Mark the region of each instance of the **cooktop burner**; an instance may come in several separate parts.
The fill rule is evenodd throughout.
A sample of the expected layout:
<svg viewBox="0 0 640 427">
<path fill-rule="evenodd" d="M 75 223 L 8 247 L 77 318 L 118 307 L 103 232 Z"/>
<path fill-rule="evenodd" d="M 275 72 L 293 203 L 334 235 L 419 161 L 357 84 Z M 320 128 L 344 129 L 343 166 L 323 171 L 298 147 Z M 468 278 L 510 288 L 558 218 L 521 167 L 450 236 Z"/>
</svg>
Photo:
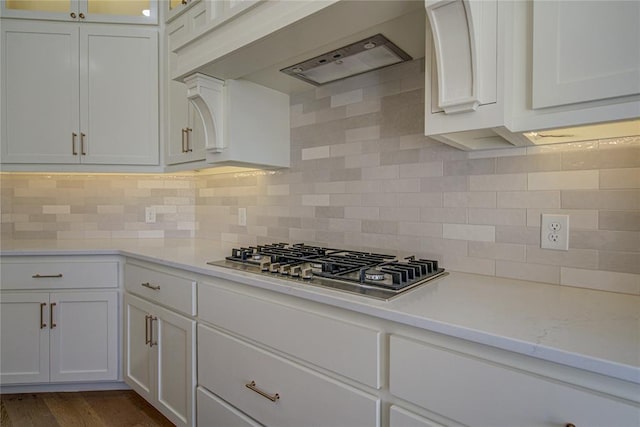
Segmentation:
<svg viewBox="0 0 640 427">
<path fill-rule="evenodd" d="M 301 243 L 293 244 L 276 243 L 272 244 L 233 249 L 231 255 L 220 261 L 209 262 L 208 264 L 282 278 L 340 290 L 386 300 L 435 278 L 446 274 L 436 260 L 417 259 L 413 256 L 400 260 L 391 255 L 346 250 L 312 246 Z"/>
</svg>

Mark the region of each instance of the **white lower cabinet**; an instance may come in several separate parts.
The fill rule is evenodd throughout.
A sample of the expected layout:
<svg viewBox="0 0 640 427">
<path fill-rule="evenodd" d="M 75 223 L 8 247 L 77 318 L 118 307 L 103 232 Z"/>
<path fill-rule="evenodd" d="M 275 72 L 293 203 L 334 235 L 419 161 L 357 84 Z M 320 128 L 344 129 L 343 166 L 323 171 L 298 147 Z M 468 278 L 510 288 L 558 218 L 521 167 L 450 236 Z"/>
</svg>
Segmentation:
<svg viewBox="0 0 640 427">
<path fill-rule="evenodd" d="M 198 325 L 198 336 L 199 384 L 249 416 L 268 426 L 316 426 L 320 427 L 335 426 L 380 426 L 380 398 L 374 396 L 313 371 L 241 340 L 207 326 Z"/>
<path fill-rule="evenodd" d="M 156 305 L 130 294 L 125 294 L 124 303 L 125 346 L 124 357 L 125 382 L 153 405 L 176 425 L 183 426 L 192 426 L 194 422 L 195 352 L 194 353 L 195 321 L 172 311 Z"/>
<path fill-rule="evenodd" d="M 590 426 L 629 427 L 640 425 L 640 407 L 636 404 L 609 397 L 561 382 L 433 345 L 391 334 L 390 341 L 390 360 L 389 377 L 390 391 L 393 395 L 440 415 L 466 425 L 499 427 L 504 426 L 563 426 L 572 424 L 579 427 Z"/>
<path fill-rule="evenodd" d="M 117 291 L 98 292 L 88 291 L 83 292 L 35 293 L 3 293 L 0 297 L 0 342 L 0 381 L 3 385 L 10 384 L 74 382 L 117 380 L 118 372 L 118 346 Z"/>
<path fill-rule="evenodd" d="M 118 355 L 118 290 L 96 290 L 91 287 L 118 287 L 118 263 L 112 259 L 94 262 L 86 259 L 54 257 L 8 257 L 2 259 L 2 279 L 0 297 L 0 385 L 117 381 L 119 372 Z M 92 282 L 88 277 L 99 272 L 104 275 Z M 73 289 L 80 287 L 89 289 Z"/>
</svg>

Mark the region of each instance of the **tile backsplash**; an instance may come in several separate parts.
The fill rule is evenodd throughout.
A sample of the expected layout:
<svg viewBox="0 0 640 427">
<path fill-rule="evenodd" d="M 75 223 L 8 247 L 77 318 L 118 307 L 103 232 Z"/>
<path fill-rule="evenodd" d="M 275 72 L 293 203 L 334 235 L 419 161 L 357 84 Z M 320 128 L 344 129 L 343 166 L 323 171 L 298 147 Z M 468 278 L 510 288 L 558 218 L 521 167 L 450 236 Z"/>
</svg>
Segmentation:
<svg viewBox="0 0 640 427">
<path fill-rule="evenodd" d="M 569 144 L 466 153 L 424 137 L 424 75 L 422 61 L 412 61 L 291 96 L 291 168 L 287 170 L 184 176 L 2 174 L 1 179 L 2 201 L 2 237 L 17 239 L 42 238 L 187 237 L 222 240 L 244 245 L 276 241 L 299 242 L 438 258 L 445 269 L 640 294 L 640 137 L 587 141 Z M 540 214 L 559 213 L 570 215 L 570 249 L 566 252 L 540 249 Z M 143 213 L 148 206 L 157 207 L 157 223 L 146 225 Z M 237 208 L 247 207 L 247 226 L 237 226 Z"/>
</svg>

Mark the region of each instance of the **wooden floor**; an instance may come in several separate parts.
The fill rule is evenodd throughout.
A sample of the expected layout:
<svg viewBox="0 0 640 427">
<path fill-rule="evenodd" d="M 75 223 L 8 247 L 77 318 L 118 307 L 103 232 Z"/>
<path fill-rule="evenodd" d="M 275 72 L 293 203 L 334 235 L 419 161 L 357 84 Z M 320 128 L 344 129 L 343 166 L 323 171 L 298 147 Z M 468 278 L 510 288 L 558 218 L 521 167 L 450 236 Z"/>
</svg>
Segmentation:
<svg viewBox="0 0 640 427">
<path fill-rule="evenodd" d="M 0 395 L 0 427 L 47 427 L 51 426 L 70 427 L 100 427 L 104 426 L 123 427 L 137 427 L 174 426 L 171 422 L 133 391 L 126 390 L 120 391 L 57 393 L 40 393 L 8 394 Z"/>
</svg>

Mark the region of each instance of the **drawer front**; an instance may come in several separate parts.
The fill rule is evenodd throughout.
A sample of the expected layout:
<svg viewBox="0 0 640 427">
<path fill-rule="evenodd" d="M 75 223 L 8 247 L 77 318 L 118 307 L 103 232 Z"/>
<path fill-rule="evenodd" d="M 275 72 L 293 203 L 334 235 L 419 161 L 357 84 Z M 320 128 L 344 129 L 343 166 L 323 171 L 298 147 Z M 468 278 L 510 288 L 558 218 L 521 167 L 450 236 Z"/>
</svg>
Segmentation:
<svg viewBox="0 0 640 427">
<path fill-rule="evenodd" d="M 78 288 L 117 288 L 119 283 L 119 263 L 115 260 L 109 260 L 57 258 L 45 258 L 39 257 L 33 260 L 21 259 L 12 260 L 5 257 L 1 260 L 0 277 L 0 287 L 5 290 L 12 289 L 55 289 Z"/>
<path fill-rule="evenodd" d="M 393 404 L 390 408 L 390 427 L 444 427 L 443 425 L 439 424 L 415 414 L 408 411 Z"/>
<path fill-rule="evenodd" d="M 200 387 L 196 389 L 197 401 L 197 426 L 214 426 L 255 427 L 260 427 L 261 425 L 206 390 Z"/>
<path fill-rule="evenodd" d="M 198 383 L 259 422 L 269 426 L 314 426 L 323 427 L 336 426 L 365 427 L 380 426 L 380 404 L 379 399 L 307 369 L 225 334 L 202 325 L 198 325 Z M 279 398 L 274 401 L 245 386 L 254 382 L 256 389 L 273 398 L 277 394 Z"/>
<path fill-rule="evenodd" d="M 380 388 L 380 358 L 381 332 L 340 320 L 319 315 L 273 302 L 226 290 L 212 285 L 200 283 L 198 289 L 200 313 L 199 317 L 203 320 L 291 355 L 345 376 L 366 385 L 376 388 Z"/>
<path fill-rule="evenodd" d="M 138 264 L 127 263 L 125 266 L 125 287 L 127 291 L 140 296 L 146 299 L 163 305 L 191 316 L 196 315 L 196 305 L 195 296 L 196 282 L 191 279 L 171 274 L 167 272 L 153 269 Z"/>
<path fill-rule="evenodd" d="M 518 425 L 554 426 L 570 423 L 580 426 L 600 426 L 623 427 L 640 425 L 640 408 L 585 391 L 472 357 L 463 355 L 424 343 L 392 335 L 390 339 L 390 390 L 392 394 L 441 415 L 469 425 L 513 426 Z"/>
</svg>

